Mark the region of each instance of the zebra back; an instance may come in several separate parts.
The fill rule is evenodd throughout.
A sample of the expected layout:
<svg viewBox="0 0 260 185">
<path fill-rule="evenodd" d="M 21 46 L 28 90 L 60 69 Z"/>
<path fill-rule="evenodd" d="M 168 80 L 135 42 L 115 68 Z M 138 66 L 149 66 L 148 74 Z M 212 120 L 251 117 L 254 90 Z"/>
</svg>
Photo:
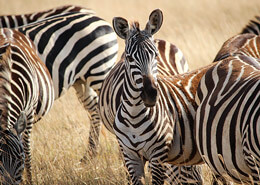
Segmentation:
<svg viewBox="0 0 260 185">
<path fill-rule="evenodd" d="M 260 34 L 260 17 L 256 15 L 255 20 L 250 20 L 250 21 L 242 30 L 239 34 L 232 37 L 223 43 L 213 62 L 219 61 L 230 56 L 233 56 L 237 54 L 242 51 L 242 54 L 247 54 L 245 55 L 255 57 L 259 58 L 259 50 L 251 51 L 249 49 L 254 48 L 252 40 L 253 40 L 258 37 L 255 37 Z M 247 42 L 251 42 L 250 44 Z"/>
<path fill-rule="evenodd" d="M 258 15 L 257 17 L 256 15 L 255 20 L 250 20 L 250 21 L 247 26 L 242 29 L 241 34 L 249 33 L 253 33 L 254 34 L 259 35 L 260 31 L 260 18 Z"/>
<path fill-rule="evenodd" d="M 228 56 L 244 55 L 256 58 L 260 58 L 260 37 L 257 35 L 250 33 L 246 33 L 248 34 L 240 34 L 232 37 L 223 43 L 213 62 L 216 62 L 224 59 L 230 57 Z"/>
<path fill-rule="evenodd" d="M 80 12 L 90 14 L 95 14 L 95 12 L 93 10 L 81 7 L 82 6 L 68 5 L 64 5 L 66 6 L 62 6 L 50 9 L 43 11 L 36 12 L 32 13 L 21 14 L 17 15 L 1 15 L 0 18 L 0 27 L 2 28 L 6 27 L 7 28 L 15 28 L 21 26 L 40 20 L 45 19 L 45 18 L 57 15 L 60 15 L 64 13 L 73 12 Z"/>
<path fill-rule="evenodd" d="M 156 39 L 155 40 L 155 44 L 159 52 L 158 59 L 158 68 L 159 74 L 164 75 L 174 75 L 184 73 L 189 71 L 188 63 L 185 58 L 181 50 L 173 44 L 164 40 Z"/>
<path fill-rule="evenodd" d="M 25 140 L 25 148 L 22 147 L 21 135 L 26 127 L 26 133 L 30 134 L 32 124 L 46 114 L 50 109 L 54 100 L 54 90 L 51 78 L 44 64 L 42 63 L 37 54 L 34 46 L 30 39 L 18 31 L 5 28 L 0 30 L 0 93 L 0 109 L 1 115 L 0 119 L 1 125 L 1 154 L 1 161 L 3 165 L 0 170 L 6 182 L 19 183 L 22 178 L 22 174 L 24 166 L 24 151 L 28 145 L 29 140 Z M 26 139 L 26 134 L 23 134 L 23 139 Z M 10 143 L 7 147 L 6 143 Z M 8 177 L 6 174 L 7 171 Z"/>
<path fill-rule="evenodd" d="M 66 90 L 76 82 L 76 80 L 81 80 L 87 83 L 92 88 L 99 93 L 103 80 L 114 64 L 117 56 L 118 47 L 117 38 L 111 26 L 105 21 L 95 15 L 78 12 L 70 12 L 64 14 L 55 16 L 20 27 L 18 30 L 29 37 L 34 43 L 40 57 L 47 67 L 49 72 L 51 75 L 53 80 L 55 91 L 55 98 L 59 97 L 66 92 Z"/>
</svg>

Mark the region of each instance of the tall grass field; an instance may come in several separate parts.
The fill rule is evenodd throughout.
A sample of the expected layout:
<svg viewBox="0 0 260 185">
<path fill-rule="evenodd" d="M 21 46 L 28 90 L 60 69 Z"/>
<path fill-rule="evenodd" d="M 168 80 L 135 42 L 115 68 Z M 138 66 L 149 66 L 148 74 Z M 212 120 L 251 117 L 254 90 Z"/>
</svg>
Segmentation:
<svg viewBox="0 0 260 185">
<path fill-rule="evenodd" d="M 74 0 L 75 1 L 64 0 L 0 0 L 0 14 L 15 14 L 28 13 L 53 8 L 58 6 L 71 4 L 80 5 L 94 10 L 101 17 L 106 20 L 111 24 L 113 17 L 120 16 L 133 21 L 139 21 L 143 29 L 152 10 L 159 8 L 163 11 L 164 17 L 164 21 L 160 31 L 153 37 L 167 40 L 174 44 L 181 49 L 189 63 L 190 69 L 195 69 L 205 65 L 211 63 L 224 41 L 241 31 L 243 27 L 247 24 L 249 20 L 260 14 L 260 0 L 145 0 Z M 101 142 L 98 156 L 94 159 L 87 160 L 83 163 L 80 161 L 86 152 L 89 129 L 89 123 L 88 114 L 79 102 L 75 94 L 75 90 L 71 87 L 60 99 L 56 100 L 53 107 L 48 115 L 44 117 L 41 121 L 34 125 L 32 133 L 32 164 L 33 180 L 34 184 L 55 185 L 72 185 L 76 184 L 99 185 L 123 185 L 128 183 L 127 178 L 122 159 L 119 154 L 118 145 L 114 136 L 103 127 L 100 138 Z M 211 176 L 209 171 L 204 165 L 203 170 L 203 176 L 204 184 L 211 184 Z M 124 42 L 118 37 L 119 45 L 119 57 L 124 49 Z"/>
</svg>

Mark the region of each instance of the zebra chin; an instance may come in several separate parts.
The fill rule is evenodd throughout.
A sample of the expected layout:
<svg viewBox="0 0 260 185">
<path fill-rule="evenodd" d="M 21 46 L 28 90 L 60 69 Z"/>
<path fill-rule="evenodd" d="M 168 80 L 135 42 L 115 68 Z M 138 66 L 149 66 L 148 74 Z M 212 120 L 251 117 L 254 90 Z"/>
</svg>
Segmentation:
<svg viewBox="0 0 260 185">
<path fill-rule="evenodd" d="M 141 94 L 141 98 L 143 101 L 145 106 L 147 107 L 151 107 L 155 106 L 156 103 L 158 99 L 158 89 L 157 85 L 155 85 L 153 78 L 145 76 L 143 78 L 143 88 Z"/>
</svg>

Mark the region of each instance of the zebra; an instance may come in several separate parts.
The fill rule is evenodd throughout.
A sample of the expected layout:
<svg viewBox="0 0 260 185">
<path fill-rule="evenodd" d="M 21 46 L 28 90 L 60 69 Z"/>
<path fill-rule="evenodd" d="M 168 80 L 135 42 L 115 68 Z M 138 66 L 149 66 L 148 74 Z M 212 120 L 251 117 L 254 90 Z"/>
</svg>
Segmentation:
<svg viewBox="0 0 260 185">
<path fill-rule="evenodd" d="M 0 129 L 0 150 L 1 148 L 0 155 L 1 162 L 0 169 L 0 180 L 1 184 L 19 184 L 22 180 L 22 175 L 24 168 L 25 155 L 24 154 L 21 135 L 23 131 L 24 131 L 26 127 L 25 116 L 24 112 L 21 111 L 20 115 L 16 116 L 17 121 L 13 124 L 13 129 L 6 127 L 9 125 L 5 124 L 1 124 Z"/>
<path fill-rule="evenodd" d="M 258 28 L 260 24 L 254 21 L 254 24 L 250 24 L 245 27 L 241 34 L 236 35 L 225 41 L 216 56 L 213 62 L 219 64 L 211 68 L 203 77 L 197 91 L 196 100 L 199 107 L 196 116 L 196 140 L 198 147 L 201 151 L 201 155 L 205 155 L 205 161 L 208 163 L 220 180 L 226 182 L 225 175 L 230 180 L 241 182 L 259 182 L 259 173 L 256 172 L 259 161 L 255 160 L 254 155 L 259 150 L 251 148 L 247 149 L 248 142 L 254 143 L 253 137 L 257 136 L 252 134 L 252 140 L 246 137 L 249 126 L 258 122 L 259 114 L 252 115 L 252 120 L 245 121 L 238 112 L 242 112 L 245 118 L 246 111 L 250 111 L 249 107 L 244 106 L 257 101 L 257 93 L 255 96 L 256 99 L 250 99 L 251 85 L 256 85 L 259 81 L 257 76 L 260 62 L 260 38 Z M 216 137 L 207 137 L 212 129 L 219 131 Z M 228 116 L 234 118 L 228 121 L 222 118 Z M 224 157 L 221 148 L 226 148 Z M 254 167 L 251 159 L 254 159 L 256 164 Z M 205 144 L 205 138 L 207 138 L 207 147 Z M 244 156 L 239 156 L 241 150 Z M 259 86 L 254 88 L 259 91 Z M 233 138 L 238 140 L 234 143 Z M 260 108 L 254 107 L 256 111 Z M 223 133 L 224 127 L 227 131 Z M 243 127 L 245 130 L 238 130 Z M 237 100 L 237 104 L 233 103 Z M 230 129 L 231 125 L 234 129 Z M 222 84 L 225 80 L 227 82 Z M 214 143 L 217 139 L 218 142 Z M 231 173 L 231 168 L 233 169 Z"/>
<path fill-rule="evenodd" d="M 255 20 L 251 20 L 248 24 L 248 25 L 243 28 L 241 32 L 241 34 L 249 33 L 253 33 L 254 34 L 259 35 L 260 31 L 260 16 L 255 16 Z"/>
<path fill-rule="evenodd" d="M 260 58 L 259 50 L 258 47 L 259 41 L 258 41 L 260 33 L 260 16 L 255 16 L 256 20 L 252 20 L 244 27 L 240 33 L 230 38 L 224 42 L 216 56 L 213 62 L 216 62 L 226 58 L 230 56 L 241 55 L 245 55 L 250 56 L 256 58 Z"/>
<path fill-rule="evenodd" d="M 200 153 L 204 160 L 215 173 L 223 178 L 237 182 L 241 182 L 259 184 L 260 180 L 260 157 L 259 135 L 260 127 L 260 70 L 259 59 L 245 55 L 234 55 L 226 58 L 220 61 L 216 62 L 216 65 L 211 67 L 201 79 L 197 90 L 196 101 L 199 106 L 196 113 L 196 142 Z"/>
<path fill-rule="evenodd" d="M 168 168 L 168 164 L 167 163 L 166 170 L 167 168 L 166 175 L 166 180 L 164 181 L 168 182 L 165 184 L 178 185 L 201 185 L 203 184 L 202 176 L 201 172 L 202 173 L 200 166 L 196 165 L 188 166 L 181 166 L 179 167 L 171 165 L 170 164 Z"/>
<path fill-rule="evenodd" d="M 123 54 L 120 61 L 114 66 L 105 79 L 101 88 L 99 99 L 99 108 L 101 119 L 105 126 L 111 133 L 115 134 L 113 130 L 113 123 L 115 118 L 116 112 L 120 104 L 120 98 L 122 93 L 123 87 L 123 81 L 124 77 L 125 65 L 123 61 L 125 56 Z M 190 71 L 189 70 L 188 64 L 182 52 L 179 48 L 172 44 L 166 41 L 158 39 L 155 39 L 154 41 L 159 53 L 158 58 L 158 63 L 157 65 L 159 74 L 166 75 L 175 75 L 183 73 Z M 181 184 L 185 183 L 194 184 L 202 184 L 201 173 L 199 167 L 194 167 L 190 166 L 180 167 L 168 164 L 167 163 L 166 172 L 166 181 L 171 184 Z"/>
<path fill-rule="evenodd" d="M 229 56 L 244 55 L 249 56 L 255 58 L 260 58 L 260 49 L 259 45 L 260 43 L 260 39 L 259 35 L 257 35 L 250 33 L 247 33 L 243 34 L 239 34 L 232 37 L 223 43 L 213 62 L 217 62 L 226 58 L 231 57 Z"/>
<path fill-rule="evenodd" d="M 90 125 L 88 151 L 89 156 L 95 157 L 97 153 L 97 149 L 99 144 L 99 136 L 101 125 L 100 118 L 97 107 L 98 97 L 102 83 L 107 74 L 114 65 L 117 58 L 118 46 L 117 37 L 112 28 L 108 23 L 99 17 L 92 11 L 79 7 L 70 6 L 66 7 L 57 8 L 43 12 L 17 16 L 18 17 L 29 18 L 24 23 L 32 21 L 37 21 L 26 25 L 16 28 L 21 32 L 30 38 L 34 43 L 40 57 L 47 67 L 51 75 L 54 84 L 55 94 L 55 100 L 60 97 L 72 86 L 74 87 L 78 98 L 90 115 Z M 14 16 L 9 16 L 8 19 L 14 18 L 13 22 L 17 22 Z M 0 20 L 7 19 L 7 16 L 2 16 Z M 8 25 L 14 25 L 9 23 Z"/>
<path fill-rule="evenodd" d="M 24 166 L 28 173 L 28 179 L 31 183 L 30 164 L 31 157 L 30 148 L 30 137 L 32 126 L 32 124 L 40 120 L 51 108 L 54 101 L 54 87 L 49 73 L 46 67 L 37 54 L 36 48 L 31 40 L 23 34 L 18 31 L 7 28 L 0 28 L 0 93 L 0 112 L 1 114 L 0 119 L 1 123 L 0 128 L 0 161 L 1 159 L 0 173 L 2 178 L 3 184 L 19 184 L 22 180 L 22 175 Z"/>
<path fill-rule="evenodd" d="M 114 134 L 113 125 L 116 113 L 121 101 L 121 96 L 123 89 L 123 84 L 125 68 L 124 60 L 125 56 L 125 53 L 123 53 L 120 60 L 111 70 L 108 74 L 103 83 L 101 87 L 99 100 L 98 105 L 99 110 L 101 119 L 104 125 L 110 132 Z M 164 40 L 158 39 L 154 40 L 155 45 L 159 52 L 158 57 L 158 61 L 157 65 L 159 74 L 169 76 L 180 74 L 184 73 L 189 71 L 188 63 L 185 58 L 182 52 L 179 48 L 172 44 Z"/>
<path fill-rule="evenodd" d="M 126 167 L 130 175 L 133 184 L 143 184 L 144 172 L 144 163 L 148 160 L 151 170 L 153 184 L 162 184 L 165 177 L 165 163 L 169 163 L 175 165 L 193 165 L 203 163 L 202 159 L 198 152 L 195 142 L 194 133 L 194 119 L 197 106 L 194 100 L 196 90 L 199 80 L 197 79 L 205 73 L 207 68 L 202 68 L 198 70 L 183 74 L 172 76 L 166 76 L 158 74 L 157 61 L 158 51 L 154 43 L 152 35 L 156 33 L 161 27 L 163 17 L 161 12 L 158 8 L 150 14 L 149 20 L 144 30 L 140 30 L 138 22 L 133 22 L 129 29 L 128 21 L 120 17 L 113 18 L 113 27 L 118 36 L 125 40 L 125 54 L 122 60 L 125 66 L 123 81 L 119 80 L 117 89 L 122 86 L 122 93 L 120 102 L 116 111 L 115 119 L 113 125 L 113 131 L 115 134 L 123 155 Z"/>
<path fill-rule="evenodd" d="M 53 16 L 60 15 L 64 13 L 73 12 L 80 12 L 90 14 L 95 14 L 95 12 L 91 9 L 85 8 L 80 6 L 70 5 L 65 5 L 63 6 L 62 6 L 50 9 L 43 11 L 36 12 L 24 14 L 14 15 L 1 15 L 0 18 L 0 27 L 2 28 L 6 27 L 7 28 L 15 28 L 44 19 Z"/>
</svg>

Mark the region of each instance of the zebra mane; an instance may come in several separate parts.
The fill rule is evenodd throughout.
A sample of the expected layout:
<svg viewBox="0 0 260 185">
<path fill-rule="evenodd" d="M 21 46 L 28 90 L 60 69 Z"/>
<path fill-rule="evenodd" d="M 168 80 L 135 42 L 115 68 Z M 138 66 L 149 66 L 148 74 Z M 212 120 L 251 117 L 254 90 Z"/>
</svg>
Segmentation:
<svg viewBox="0 0 260 185">
<path fill-rule="evenodd" d="M 141 43 L 146 40 L 150 38 L 148 37 L 151 37 L 151 34 L 147 32 L 147 30 L 146 29 L 142 30 L 140 30 L 140 25 L 138 21 L 135 21 L 131 23 L 130 26 L 130 31 L 129 38 L 132 39 L 130 38 L 138 39 L 138 43 Z"/>
<path fill-rule="evenodd" d="M 138 21 L 134 21 L 130 23 L 129 33 L 129 37 L 133 37 L 132 36 L 137 34 L 141 32 L 140 27 L 140 25 Z"/>
<path fill-rule="evenodd" d="M 138 21 L 135 21 L 131 23 L 130 31 L 131 30 L 141 31 L 140 30 L 140 25 Z"/>
<path fill-rule="evenodd" d="M 241 34 L 249 33 L 253 33 L 257 35 L 260 35 L 260 16 L 255 16 L 255 20 L 250 20 L 250 21 L 246 27 L 242 29 L 244 30 L 241 31 Z"/>
<path fill-rule="evenodd" d="M 6 47 L 0 49 L 5 49 L 5 51 L 0 57 L 0 126 L 2 130 L 5 130 L 10 127 L 9 126 L 8 116 L 9 110 L 10 95 L 11 89 L 11 63 L 10 58 L 11 46 L 9 45 Z"/>
</svg>

